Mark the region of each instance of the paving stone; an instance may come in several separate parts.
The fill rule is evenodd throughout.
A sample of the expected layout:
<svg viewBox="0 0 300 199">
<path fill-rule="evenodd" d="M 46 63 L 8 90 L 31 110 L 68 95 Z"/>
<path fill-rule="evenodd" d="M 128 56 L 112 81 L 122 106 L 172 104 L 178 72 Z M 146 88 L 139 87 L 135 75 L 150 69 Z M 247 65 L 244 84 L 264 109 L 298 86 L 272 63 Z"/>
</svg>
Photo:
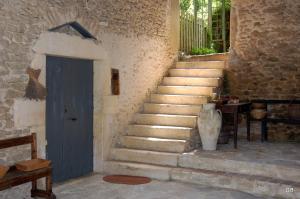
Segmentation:
<svg viewBox="0 0 300 199">
<path fill-rule="evenodd" d="M 148 184 L 135 186 L 112 184 L 102 181 L 102 175 L 97 175 L 89 177 L 71 181 L 62 185 L 55 187 L 54 190 L 58 198 L 65 199 L 83 199 L 81 198 L 90 199 L 140 199 L 189 199 L 216 199 L 220 198 L 233 199 L 263 199 L 260 197 L 251 195 L 246 193 L 235 191 L 208 187 L 199 185 L 185 184 L 180 183 L 176 182 L 163 182 L 155 180 Z M 12 199 L 11 197 L 6 199 Z"/>
</svg>

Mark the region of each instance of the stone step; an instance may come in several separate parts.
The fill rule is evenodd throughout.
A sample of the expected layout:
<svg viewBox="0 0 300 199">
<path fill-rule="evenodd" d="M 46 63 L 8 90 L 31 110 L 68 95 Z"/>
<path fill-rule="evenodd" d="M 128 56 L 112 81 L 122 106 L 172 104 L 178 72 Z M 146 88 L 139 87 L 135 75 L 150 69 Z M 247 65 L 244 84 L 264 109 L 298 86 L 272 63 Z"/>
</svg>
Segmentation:
<svg viewBox="0 0 300 199">
<path fill-rule="evenodd" d="M 193 128 L 185 127 L 165 126 L 151 125 L 129 125 L 127 131 L 127 135 L 134 136 L 145 137 L 162 138 L 171 139 L 188 140 L 191 136 L 194 131 L 195 131 Z"/>
<path fill-rule="evenodd" d="M 157 114 L 144 114 L 140 113 L 135 115 L 134 120 L 135 124 L 154 125 L 173 126 L 188 127 L 195 128 L 197 124 L 197 116 L 177 115 Z"/>
<path fill-rule="evenodd" d="M 229 53 L 214 53 L 216 54 L 200 55 L 194 56 L 190 58 L 187 58 L 189 59 L 185 61 L 188 62 L 186 61 L 192 62 L 209 61 L 228 61 L 229 57 Z"/>
<path fill-rule="evenodd" d="M 188 144 L 189 144 L 187 140 L 186 140 L 164 139 L 160 138 L 142 137 L 132 136 L 123 136 L 121 139 L 122 146 L 126 148 L 135 149 L 146 150 L 164 152 L 181 153 L 187 151 L 190 149 Z"/>
<path fill-rule="evenodd" d="M 199 61 L 197 62 L 177 62 L 176 64 L 176 68 L 185 68 L 202 69 L 224 69 L 225 64 L 224 61 Z"/>
<path fill-rule="evenodd" d="M 182 169 L 178 168 L 171 171 L 171 180 L 189 183 L 197 184 L 222 188 L 226 188 L 240 191 L 265 197 L 269 197 L 290 198 L 300 198 L 300 183 L 296 183 L 294 182 L 259 176 L 247 175 L 238 174 L 227 172 L 218 172 L 206 170 L 194 169 Z M 292 192 L 286 191 L 291 189 L 295 190 Z"/>
<path fill-rule="evenodd" d="M 213 78 L 219 78 L 223 76 L 223 70 L 221 69 L 170 69 L 169 71 L 169 75 L 172 77 L 199 77 L 206 78 L 204 77 Z"/>
<path fill-rule="evenodd" d="M 238 174 L 229 172 L 212 171 L 200 169 L 195 169 L 177 168 L 169 166 L 156 166 L 149 164 L 134 163 L 113 161 L 109 161 L 104 163 L 104 172 L 108 174 L 121 175 L 129 175 L 150 177 L 151 178 L 161 180 L 171 180 L 207 186 L 231 189 L 245 192 L 261 196 L 265 198 L 270 197 L 274 197 L 290 199 L 300 198 L 300 183 L 296 183 L 291 181 L 271 178 L 259 176 Z"/>
<path fill-rule="evenodd" d="M 162 83 L 162 85 L 175 86 L 207 86 L 218 87 L 221 81 L 220 78 L 206 78 L 188 77 L 164 77 Z"/>
<path fill-rule="evenodd" d="M 130 163 L 126 162 L 112 161 L 106 161 L 104 164 L 104 169 L 103 169 L 105 174 L 116 175 L 126 175 L 137 176 L 148 177 L 153 179 L 164 180 L 170 180 L 170 172 L 171 168 L 167 167 L 156 166 L 145 164 Z"/>
<path fill-rule="evenodd" d="M 297 167 L 293 166 L 289 166 L 285 164 L 273 164 L 261 162 L 235 160 L 233 159 L 221 159 L 208 154 L 201 154 L 196 155 L 192 153 L 186 153 L 179 156 L 178 165 L 181 167 L 197 169 L 201 169 L 218 171 L 227 172 L 232 172 L 240 174 L 253 175 L 268 177 L 270 177 L 283 180 L 287 180 L 296 182 L 300 183 L 300 166 Z"/>
<path fill-rule="evenodd" d="M 177 166 L 177 162 L 179 154 L 174 153 L 158 152 L 154 151 L 138 150 L 123 148 L 114 148 L 111 153 L 111 157 L 113 160 L 134 162 L 143 163 L 153 164 L 167 166 Z"/>
<path fill-rule="evenodd" d="M 209 96 L 213 94 L 213 93 L 216 89 L 213 87 L 195 86 L 158 86 L 157 91 L 157 93 L 164 94 L 173 94 L 186 95 L 184 94 L 191 95 L 205 95 Z"/>
<path fill-rule="evenodd" d="M 202 106 L 192 105 L 185 105 L 167 104 L 159 104 L 149 103 L 145 103 L 144 106 L 144 113 L 151 113 L 166 114 L 185 115 L 193 115 L 197 116 L 198 115 L 200 111 Z"/>
<path fill-rule="evenodd" d="M 186 95 L 175 95 L 157 94 L 151 94 L 151 101 L 152 103 L 165 104 L 173 104 L 192 105 L 199 105 L 204 104 L 208 102 L 208 96 L 204 96 Z"/>
</svg>

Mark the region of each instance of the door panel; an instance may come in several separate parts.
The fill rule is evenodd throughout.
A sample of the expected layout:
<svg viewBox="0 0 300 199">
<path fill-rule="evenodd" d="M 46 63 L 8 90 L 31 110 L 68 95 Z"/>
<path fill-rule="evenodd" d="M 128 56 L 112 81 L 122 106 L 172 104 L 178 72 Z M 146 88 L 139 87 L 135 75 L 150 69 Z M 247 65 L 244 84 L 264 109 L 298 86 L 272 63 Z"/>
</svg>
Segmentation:
<svg viewBox="0 0 300 199">
<path fill-rule="evenodd" d="M 46 133 L 48 145 L 47 146 L 47 158 L 53 161 L 53 177 L 55 182 L 59 182 L 84 175 L 92 172 L 93 168 L 93 81 L 93 62 L 89 60 L 74 59 L 57 57 L 47 56 L 47 77 L 46 81 L 48 90 L 46 112 Z"/>
</svg>

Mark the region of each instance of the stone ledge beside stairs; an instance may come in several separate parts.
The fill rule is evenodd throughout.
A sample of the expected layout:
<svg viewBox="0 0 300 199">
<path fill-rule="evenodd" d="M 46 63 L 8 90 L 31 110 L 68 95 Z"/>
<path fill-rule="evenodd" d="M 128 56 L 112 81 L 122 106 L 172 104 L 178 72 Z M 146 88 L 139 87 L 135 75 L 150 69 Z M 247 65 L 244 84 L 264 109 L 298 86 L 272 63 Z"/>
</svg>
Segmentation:
<svg viewBox="0 0 300 199">
<path fill-rule="evenodd" d="M 300 198 L 300 192 L 296 190 L 300 190 L 300 183 L 289 181 L 285 181 L 271 178 L 267 177 L 248 175 L 239 174 L 227 172 L 217 171 L 212 171 L 200 169 L 192 169 L 168 167 L 150 165 L 125 162 L 110 161 L 105 163 L 104 170 L 105 174 L 133 175 L 138 176 L 144 176 L 149 177 L 155 179 L 167 181 L 171 180 L 195 184 L 197 184 L 215 187 L 231 189 L 242 191 L 244 192 L 261 196 L 267 196 L 285 198 Z M 292 192 L 286 192 L 287 188 L 292 188 L 296 191 Z"/>
</svg>

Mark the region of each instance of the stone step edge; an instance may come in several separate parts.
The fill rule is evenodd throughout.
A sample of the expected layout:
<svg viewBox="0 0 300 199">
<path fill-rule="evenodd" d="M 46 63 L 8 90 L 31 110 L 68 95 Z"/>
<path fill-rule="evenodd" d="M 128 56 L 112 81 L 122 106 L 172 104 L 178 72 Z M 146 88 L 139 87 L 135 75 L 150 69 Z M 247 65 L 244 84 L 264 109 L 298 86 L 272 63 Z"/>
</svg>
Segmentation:
<svg viewBox="0 0 300 199">
<path fill-rule="evenodd" d="M 198 109 L 202 109 L 202 105 L 198 105 L 190 104 L 192 105 L 186 104 L 177 104 L 161 103 L 149 102 L 145 102 L 143 105 L 143 107 L 147 105 L 150 106 L 157 106 L 165 108 L 189 108 Z M 165 114 L 172 115 L 186 115 L 194 116 L 196 115 L 190 114 L 176 114 L 166 113 Z M 138 113 L 145 114 L 149 114 L 145 112 L 145 108 L 142 108 L 144 109 L 140 112 Z M 155 113 L 148 113 L 151 114 L 157 114 Z M 165 113 L 157 113 L 158 114 L 163 114 Z"/>
<path fill-rule="evenodd" d="M 249 162 L 240 160 L 228 159 L 221 159 L 214 157 L 197 157 L 196 161 L 207 162 L 208 162 L 212 160 L 216 163 L 214 164 L 220 165 L 219 163 L 222 161 L 228 161 L 235 165 L 240 164 L 244 165 L 245 164 L 249 167 L 256 167 L 253 165 L 263 165 L 266 167 L 276 167 L 276 168 L 280 167 L 287 170 L 292 169 L 299 170 L 300 173 L 300 168 L 290 167 L 286 165 L 280 165 L 271 163 L 267 163 Z M 179 167 L 183 168 L 192 169 L 199 169 L 216 171 L 225 172 L 230 172 L 228 168 L 223 166 L 218 166 L 218 168 L 211 169 L 205 168 L 201 168 L 194 164 L 194 166 L 187 166 L 185 163 L 186 161 L 184 156 L 186 155 L 182 153 L 178 160 L 179 161 L 178 163 Z M 253 174 L 249 174 L 244 171 L 242 171 L 237 172 L 232 172 L 232 173 L 244 175 L 251 175 Z M 299 181 L 289 180 L 291 182 L 300 183 L 300 178 Z M 276 177 L 273 179 L 285 180 L 282 178 L 280 179 L 280 177 Z M 202 165 L 201 163 L 202 167 L 206 167 L 207 167 L 206 164 L 203 166 L 203 162 Z M 254 174 L 253 175 L 259 176 L 262 174 Z M 270 176 L 264 175 L 264 177 L 268 177 L 272 178 Z M 249 171 L 248 168 L 247 171 Z M 245 166 L 240 166 L 243 167 Z"/>
<path fill-rule="evenodd" d="M 147 152 L 156 154 L 171 155 L 178 155 L 178 156 L 182 153 L 170 152 L 161 152 L 148 150 L 138 149 L 134 149 L 123 147 L 116 147 L 112 149 L 115 150 L 121 150 L 125 149 L 130 151 L 134 151 Z M 161 166 L 163 165 L 156 164 L 152 164 L 150 165 L 157 166 Z M 130 163 L 135 163 L 140 164 L 137 162 L 132 162 Z M 143 164 L 142 162 L 141 164 Z"/>
<path fill-rule="evenodd" d="M 139 141 L 147 143 L 147 141 L 150 145 L 150 143 L 154 145 L 156 140 L 156 144 L 163 145 L 163 147 L 166 143 L 170 143 L 174 145 L 174 146 L 182 145 L 180 146 L 184 148 L 183 149 L 178 151 L 174 151 L 174 149 L 170 150 L 162 149 L 145 149 L 147 150 L 151 150 L 159 152 L 181 153 L 184 153 L 189 152 L 195 149 L 195 147 L 198 147 L 198 141 L 197 143 L 195 139 L 181 139 L 167 138 L 147 137 L 138 136 L 132 135 L 125 135 L 121 137 L 121 144 L 120 146 L 124 148 L 136 149 L 139 150 L 146 150 L 139 146 L 127 146 L 126 148 L 125 140 L 126 139 L 137 141 Z"/>
<path fill-rule="evenodd" d="M 131 162 L 110 160 L 103 164 L 105 164 L 109 163 L 122 164 L 128 169 L 132 171 L 144 167 L 149 167 L 153 169 L 162 170 L 168 172 L 168 177 L 160 178 L 156 178 L 154 177 L 153 179 L 172 181 L 179 181 L 186 182 L 194 184 L 200 184 L 209 186 L 213 186 L 212 185 L 208 185 L 205 183 L 193 183 L 192 181 L 188 180 L 186 181 L 181 179 L 180 180 L 178 176 L 175 176 L 179 173 L 185 174 L 183 173 L 195 174 L 199 173 L 200 174 L 213 175 L 217 175 L 225 177 L 234 178 L 241 178 L 245 180 L 250 180 L 260 184 L 265 183 L 269 185 L 272 184 L 278 184 L 282 186 L 286 186 L 286 188 L 293 188 L 295 191 L 300 190 L 300 183 L 296 183 L 292 181 L 291 181 L 276 179 L 268 177 L 251 175 L 231 173 L 230 172 L 214 171 L 207 170 L 201 169 L 192 169 L 182 168 L 167 166 L 161 166 L 150 164 L 146 164 Z M 235 188 L 230 188 L 219 186 L 215 186 L 213 187 L 218 187 L 226 189 L 233 189 Z M 260 195 L 265 196 L 265 194 L 249 192 L 248 193 L 252 194 L 256 194 Z M 106 170 L 104 165 L 104 173 L 106 173 Z M 275 196 L 270 193 L 268 196 Z M 147 177 L 147 174 L 145 175 L 146 174 L 142 175 Z M 236 190 L 240 190 L 237 187 Z M 300 195 L 299 191 L 298 192 L 299 196 Z M 279 196 L 282 197 L 286 197 L 284 196 Z M 248 191 L 243 191 L 246 192 Z M 293 198 L 295 197 L 290 197 Z"/>
<path fill-rule="evenodd" d="M 249 175 L 260 176 L 268 178 L 272 178 L 272 177 L 266 175 L 255 173 L 257 174 L 252 174 L 244 172 L 231 172 L 227 169 L 222 166 L 218 168 L 213 169 L 205 168 L 197 168 L 197 166 L 188 166 L 183 164 L 185 163 L 182 163 L 184 156 L 185 155 L 181 153 L 180 152 L 177 160 L 177 164 L 178 168 L 189 169 L 213 171 L 214 172 L 222 172 L 226 173 L 228 172 L 233 173 L 239 175 Z M 244 163 L 252 165 L 250 167 L 254 164 L 261 164 L 267 166 L 273 167 L 277 167 L 279 166 L 275 164 L 265 163 L 256 163 L 250 162 L 248 163 L 244 161 L 234 160 L 229 160 L 235 163 L 232 164 L 240 164 L 238 163 L 246 164 Z M 213 160 L 215 159 L 219 161 L 223 161 L 221 159 L 204 157 L 200 157 L 200 159 L 203 161 L 208 160 Z M 300 171 L 300 168 L 292 168 L 285 165 L 278 165 L 281 167 L 287 170 L 291 169 L 295 169 Z M 157 154 L 157 153 L 161 153 L 159 152 L 151 151 L 147 150 L 139 149 L 141 150 L 135 149 L 133 150 L 142 151 L 153 152 Z M 300 185 L 300 178 L 298 182 L 290 178 L 289 182 L 299 183 Z M 280 177 L 273 177 L 273 180 L 274 179 L 283 180 L 284 182 L 284 179 Z M 160 166 L 159 162 L 158 164 L 156 164 L 154 165 Z M 144 163 L 142 162 L 135 162 L 138 163 Z M 189 141 L 191 140 L 187 139 L 185 140 Z M 197 129 L 193 129 L 196 131 L 197 131 Z M 167 153 L 171 153 L 169 152 L 164 152 Z"/>
<path fill-rule="evenodd" d="M 158 125 L 154 125 L 138 124 L 129 124 L 130 126 L 132 125 L 142 127 L 153 127 L 162 128 L 166 129 L 164 128 L 177 129 L 181 129 L 190 130 L 194 130 L 194 128 L 190 127 L 184 127 L 172 126 Z"/>
<path fill-rule="evenodd" d="M 192 107 L 199 108 L 203 105 L 196 105 L 182 104 L 175 104 L 161 103 L 147 102 L 146 101 L 143 105 L 147 104 L 147 105 L 151 104 L 152 105 L 167 106 L 173 106 L 188 107 Z"/>
<path fill-rule="evenodd" d="M 169 114 L 169 113 L 166 115 L 175 116 L 194 116 L 198 117 L 198 113 L 197 115 L 195 114 L 184 114 L 186 115 L 182 114 Z M 132 122 L 134 123 L 129 123 L 129 125 L 139 125 L 139 124 Z M 143 111 L 138 114 L 148 114 L 147 112 Z M 149 113 L 149 114 L 161 114 L 162 113 Z M 175 127 L 185 127 L 183 126 L 172 126 Z M 166 126 L 164 125 L 157 125 L 160 126 Z M 191 128 L 194 129 L 192 127 L 188 127 L 186 128 Z M 150 123 L 149 125 L 151 125 Z"/>
<path fill-rule="evenodd" d="M 188 172 L 193 172 L 197 173 L 198 172 L 208 174 L 215 174 L 230 177 L 239 177 L 252 180 L 267 181 L 265 182 L 277 183 L 282 184 L 295 185 L 298 187 L 300 187 L 300 183 L 292 181 L 279 179 L 274 178 L 270 177 L 255 175 L 242 174 L 231 172 L 216 171 L 203 169 L 199 169 L 185 168 L 179 167 L 181 168 L 175 168 L 175 170 L 180 170 Z"/>
<path fill-rule="evenodd" d="M 178 168 L 196 170 L 203 170 L 210 171 L 214 172 L 233 173 L 237 175 L 256 176 L 260 176 L 262 177 L 276 179 L 281 181 L 285 181 L 284 179 L 280 179 L 280 177 L 274 177 L 274 178 L 265 175 L 263 176 L 259 174 L 250 174 L 239 172 L 230 172 L 228 171 L 223 168 L 219 169 L 215 169 L 201 168 L 191 167 L 184 165 L 183 164 L 181 159 L 184 158 L 181 156 L 185 156 L 181 153 L 175 153 L 175 154 L 179 154 L 177 161 L 177 164 Z M 157 153 L 161 153 L 160 152 L 148 150 L 138 149 L 132 149 L 134 150 L 141 151 L 145 151 Z M 275 167 L 279 166 L 275 164 L 265 163 L 263 164 L 266 166 L 270 165 L 271 167 Z M 216 158 L 201 157 L 200 159 L 204 160 L 203 161 L 207 160 L 216 159 Z M 246 163 L 243 161 L 235 160 L 231 160 L 234 162 L 239 163 Z M 300 186 L 300 181 L 288 180 L 289 182 L 298 183 Z M 291 168 L 289 167 L 284 165 L 280 165 L 282 167 L 286 169 L 287 170 Z M 157 164 L 153 164 L 157 166 L 161 166 L 163 165 Z M 173 154 L 172 152 L 161 152 L 164 153 L 169 153 Z M 144 164 L 141 162 L 134 162 L 140 164 L 138 163 Z M 191 141 L 188 139 L 186 139 L 186 141 Z M 251 161 L 249 164 L 253 164 Z M 219 159 L 218 159 L 216 160 L 223 161 Z M 256 164 L 261 164 L 259 163 L 253 163 Z M 296 170 L 299 170 L 300 172 L 300 168 Z M 130 148 L 126 148 L 124 149 L 128 149 Z M 196 132 L 196 129 L 192 129 L 195 130 Z"/>
<path fill-rule="evenodd" d="M 217 66 L 218 68 L 225 68 L 225 61 L 218 61 L 214 60 L 210 60 L 208 61 L 180 61 L 176 62 L 176 66 L 175 64 L 176 67 L 187 64 L 190 65 L 203 65 L 208 64 L 206 65 L 213 64 L 222 64 L 222 67 L 221 66 Z M 214 67 L 216 66 L 211 66 L 211 67 L 208 68 Z"/>
<path fill-rule="evenodd" d="M 173 68 L 169 68 L 172 69 L 188 69 L 186 70 L 194 69 L 198 69 L 202 70 L 200 69 L 206 70 L 210 69 L 215 70 L 224 70 L 224 68 L 222 67 L 214 67 L 216 66 L 212 67 L 206 67 L 208 66 L 203 67 L 205 66 L 201 67 L 203 66 L 185 67 L 180 66 L 176 66 Z"/>
<path fill-rule="evenodd" d="M 163 80 L 164 78 L 171 79 L 186 79 L 201 80 L 216 80 L 220 81 L 218 82 L 219 84 L 222 79 L 223 81 L 223 77 L 210 77 L 194 76 L 164 76 Z M 200 85 L 186 85 L 189 86 L 202 86 Z M 162 84 L 158 84 L 161 85 L 166 85 L 164 84 L 160 83 Z M 183 86 L 185 86 L 184 84 Z"/>
<path fill-rule="evenodd" d="M 212 62 L 216 62 L 220 63 L 225 61 L 214 60 L 210 60 L 208 61 L 179 61 L 176 63 L 199 63 Z"/>
<path fill-rule="evenodd" d="M 133 121 L 129 123 L 130 127 L 132 125 L 137 125 L 152 126 L 161 126 L 162 128 L 165 127 L 172 127 L 187 128 L 191 128 L 193 130 L 197 128 L 195 127 L 179 126 L 164 125 L 160 124 L 159 125 L 157 124 L 143 124 L 137 123 L 134 121 Z M 173 116 L 184 116 L 182 115 L 174 115 L 176 114 L 172 115 Z M 128 132 L 128 129 L 126 129 L 125 132 Z M 194 115 L 192 116 L 199 117 L 195 115 Z"/>
<path fill-rule="evenodd" d="M 135 133 L 133 133 L 128 129 L 126 129 L 125 134 L 122 136 L 134 136 L 139 137 L 150 138 L 154 138 L 169 139 L 167 138 L 155 137 L 153 134 L 151 137 L 147 136 L 142 136 L 132 135 Z M 181 134 L 188 134 L 190 136 L 192 134 L 194 134 L 198 132 L 198 130 L 194 128 L 190 128 L 191 129 L 185 129 L 190 132 L 185 132 Z M 185 139 L 178 139 L 180 140 L 191 141 L 192 138 L 188 138 L 188 137 Z M 164 128 L 162 127 L 171 127 L 169 126 L 165 126 L 160 125 L 161 128 L 162 126 L 161 130 L 162 129 Z M 140 125 L 143 126 L 152 126 L 150 125 Z M 180 128 L 187 128 L 189 127 L 178 127 Z M 138 124 L 134 124 L 132 125 L 136 125 Z M 168 138 L 171 139 L 173 138 Z M 175 127 L 174 125 L 173 127 Z M 179 126 L 175 126 L 177 127 Z"/>
<path fill-rule="evenodd" d="M 156 113 L 158 114 L 154 113 L 146 113 L 140 112 L 142 113 L 135 113 L 134 116 L 140 116 L 138 115 L 147 116 L 155 116 L 170 117 L 178 117 L 191 118 L 195 118 L 198 116 L 192 115 L 182 115 L 174 114 L 170 114 Z"/>
<path fill-rule="evenodd" d="M 164 129 L 175 129 L 179 130 L 180 129 L 185 130 L 189 130 L 191 131 L 196 129 L 191 127 L 177 126 L 170 126 L 162 125 L 146 124 L 129 124 L 129 126 L 134 126 L 141 127 L 150 128 L 152 127 Z M 129 128 L 127 128 L 126 131 L 129 131 Z"/>
<path fill-rule="evenodd" d="M 173 171 L 192 172 L 196 173 L 198 172 L 208 174 L 214 174 L 231 177 L 239 177 L 253 180 L 257 180 L 269 182 L 284 184 L 292 185 L 296 186 L 300 188 L 300 182 L 296 182 L 287 180 L 278 179 L 269 177 L 254 175 L 241 174 L 232 172 L 215 171 L 203 169 L 196 169 L 190 168 L 176 167 L 166 166 L 154 164 L 149 164 L 134 162 L 124 161 L 120 161 L 110 160 L 107 162 L 121 163 L 125 164 L 127 163 L 138 166 L 150 166 L 152 167 L 168 169 L 172 172 Z M 163 153 L 179 154 L 181 153 L 162 152 Z M 140 150 L 143 151 L 148 151 L 146 150 Z M 132 149 L 130 150 L 134 150 L 136 149 Z M 159 153 L 161 152 L 157 152 L 155 153 Z"/>
<path fill-rule="evenodd" d="M 228 172 L 215 171 L 199 169 L 192 169 L 181 168 L 177 169 L 171 170 L 170 180 L 171 180 L 184 182 L 203 185 L 236 190 L 252 194 L 262 196 L 267 196 L 283 198 L 300 198 L 300 193 L 299 191 L 300 187 L 300 183 L 296 183 L 292 181 L 277 179 L 269 177 L 253 175 L 239 174 Z M 293 191 L 290 192 L 286 191 L 292 189 Z"/>
<path fill-rule="evenodd" d="M 192 98 L 198 98 L 202 100 L 206 100 L 209 101 L 212 97 L 216 95 L 216 93 L 212 93 L 212 95 L 198 95 L 182 94 L 166 94 L 154 92 L 153 91 L 150 95 L 150 99 L 144 102 L 149 103 L 153 103 L 152 101 L 152 97 L 176 97 L 181 98 L 179 97 L 187 98 L 185 97 Z M 180 105 L 182 103 L 175 103 Z M 185 103 L 184 105 L 186 105 Z"/>
<path fill-rule="evenodd" d="M 206 86 L 192 85 L 169 85 L 159 84 L 158 87 L 165 87 L 176 88 L 180 87 L 181 89 L 181 87 L 186 88 L 190 88 L 188 87 L 193 88 L 217 88 L 217 86 Z"/>
<path fill-rule="evenodd" d="M 130 138 L 135 139 L 147 140 L 147 138 L 149 141 L 157 140 L 155 141 L 164 141 L 168 142 L 166 141 L 175 142 L 180 142 L 185 143 L 189 141 L 189 140 L 180 139 L 164 138 L 148 137 L 137 136 L 129 135 L 123 135 L 122 137 Z M 151 140 L 148 139 L 153 139 L 154 140 Z"/>
<path fill-rule="evenodd" d="M 166 94 L 162 93 L 152 92 L 151 95 L 154 94 L 154 95 L 169 96 L 185 97 L 197 97 L 206 98 L 210 98 L 212 96 L 218 94 L 216 93 L 212 93 L 212 95 L 199 95 L 183 94 Z"/>
<path fill-rule="evenodd" d="M 130 125 L 140 127 L 151 128 L 153 126 L 154 126 L 158 129 L 163 131 L 164 129 L 171 130 L 183 130 L 187 132 L 182 132 L 182 134 L 187 134 L 186 138 L 182 140 L 190 141 L 191 142 L 193 138 L 192 139 L 193 135 L 194 135 L 198 133 L 198 130 L 196 128 L 186 127 L 172 126 L 154 125 L 146 125 L 132 124 Z M 124 135 L 122 136 L 135 136 L 139 135 L 139 137 L 144 137 L 149 138 L 149 136 L 144 136 L 134 133 L 131 132 L 130 128 L 127 128 Z M 157 136 L 151 135 L 152 138 L 162 138 L 161 136 Z M 198 140 L 194 141 L 197 142 Z"/>
<path fill-rule="evenodd" d="M 162 78 L 181 78 L 186 79 L 184 78 L 191 79 L 202 79 L 213 80 L 211 79 L 216 80 L 220 80 L 224 78 L 222 77 L 208 77 L 194 76 L 165 76 Z"/>
<path fill-rule="evenodd" d="M 154 151 L 139 149 L 135 149 L 123 147 L 116 147 L 112 149 L 115 150 L 127 150 L 131 152 L 149 153 L 151 153 L 153 155 L 164 155 L 162 156 L 169 155 L 175 157 L 176 157 L 177 161 L 176 160 L 176 165 L 171 165 L 165 166 L 167 165 L 153 164 L 141 162 L 131 161 L 125 161 L 132 164 L 141 164 L 148 165 L 148 164 L 152 166 L 163 167 L 171 167 L 176 166 L 178 167 L 178 159 L 181 153 L 171 152 L 164 152 Z M 123 160 L 115 160 L 111 158 L 110 157 L 110 161 L 119 162 L 123 162 Z M 177 167 L 173 167 L 175 168 Z"/>
<path fill-rule="evenodd" d="M 223 70 L 222 68 L 170 68 L 170 70 L 204 70 L 209 71 L 207 70 L 214 71 L 218 71 L 216 70 L 220 71 L 224 71 Z"/>
</svg>

